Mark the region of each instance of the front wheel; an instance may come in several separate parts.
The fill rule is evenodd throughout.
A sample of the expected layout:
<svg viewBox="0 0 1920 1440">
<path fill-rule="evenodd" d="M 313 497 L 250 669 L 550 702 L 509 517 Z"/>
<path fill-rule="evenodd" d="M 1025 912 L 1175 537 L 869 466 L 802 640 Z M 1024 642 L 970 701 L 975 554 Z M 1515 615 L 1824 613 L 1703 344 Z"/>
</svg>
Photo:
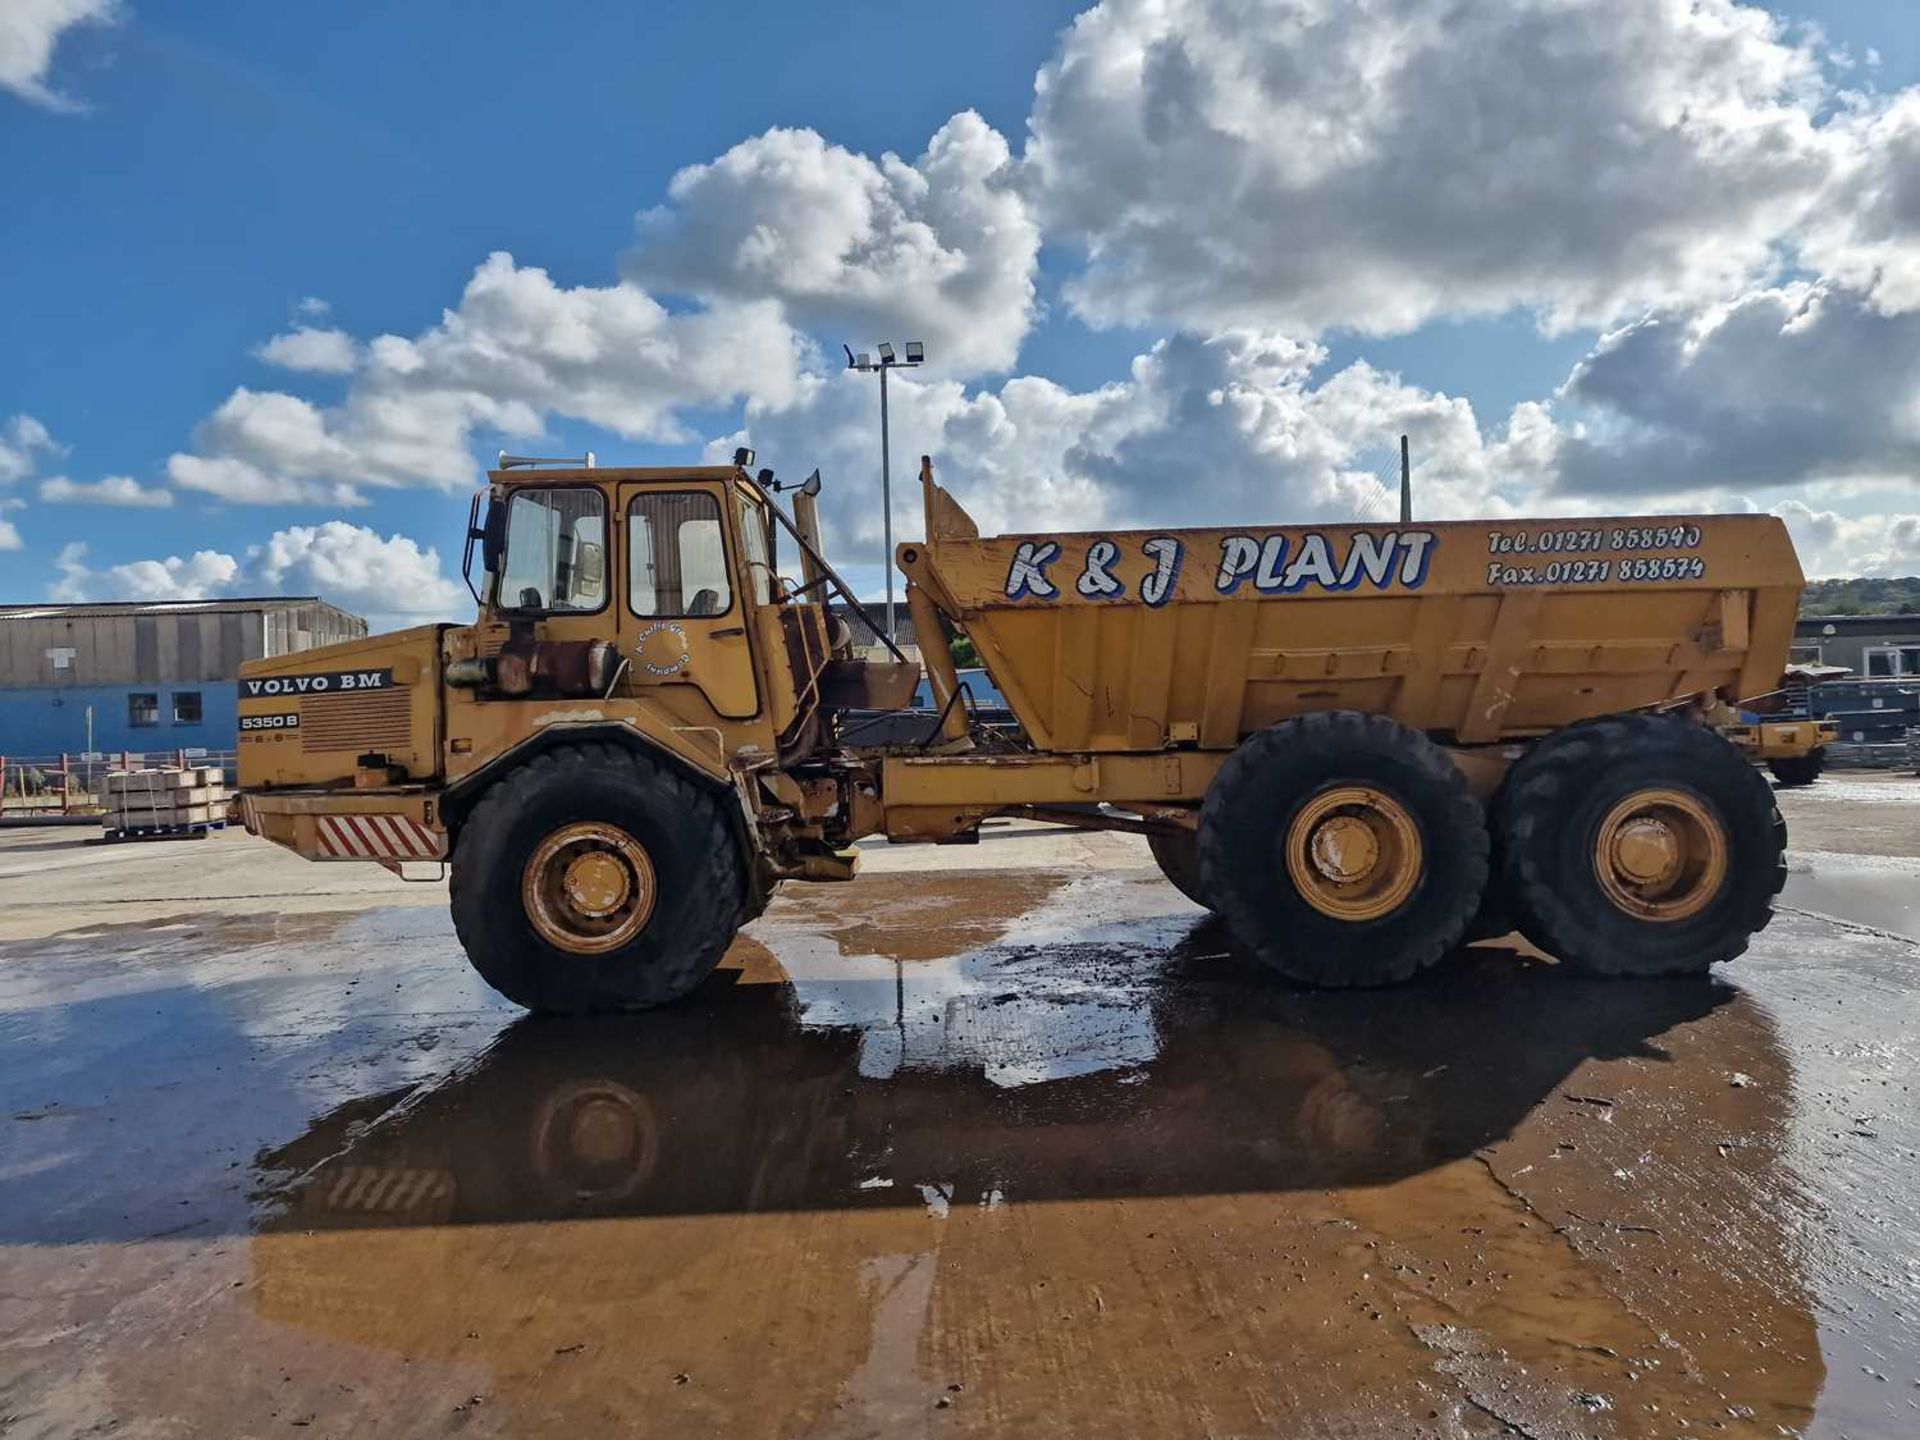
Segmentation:
<svg viewBox="0 0 1920 1440">
<path fill-rule="evenodd" d="M 1239 940 L 1269 966 L 1298 983 L 1332 987 L 1376 986 L 1405 980 L 1456 945 L 1481 901 L 1488 874 L 1489 838 L 1481 807 L 1453 760 L 1425 736 L 1378 715 L 1324 711 L 1287 721 L 1248 738 L 1223 765 L 1204 799 L 1199 834 L 1203 889 Z"/>
<path fill-rule="evenodd" d="M 493 989 L 530 1010 L 573 1014 L 651 1007 L 679 998 L 696 987 L 718 965 L 741 921 L 746 903 L 744 864 L 726 812 L 715 798 L 663 766 L 614 746 L 581 744 L 536 756 L 490 788 L 462 826 L 452 859 L 451 896 L 454 926 L 474 967 Z"/>
<path fill-rule="evenodd" d="M 1771 916 L 1772 902 L 1785 880 L 1785 827 L 1767 784 L 1734 747 L 1713 732 L 1653 715 L 1622 715 L 1576 724 L 1539 742 L 1510 772 L 1495 803 L 1494 820 L 1503 869 L 1500 880 L 1527 939 L 1572 968 L 1607 975 L 1699 974 L 1742 953 Z"/>
</svg>

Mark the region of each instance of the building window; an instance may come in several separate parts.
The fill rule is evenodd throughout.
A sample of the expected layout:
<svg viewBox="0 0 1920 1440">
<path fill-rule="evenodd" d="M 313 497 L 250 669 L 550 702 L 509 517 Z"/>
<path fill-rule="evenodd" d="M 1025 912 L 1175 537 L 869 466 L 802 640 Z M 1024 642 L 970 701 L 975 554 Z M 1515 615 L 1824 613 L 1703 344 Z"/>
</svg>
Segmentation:
<svg viewBox="0 0 1920 1440">
<path fill-rule="evenodd" d="M 173 723 L 177 725 L 197 725 L 202 723 L 203 717 L 202 693 L 197 691 L 191 692 L 174 692 L 172 696 Z"/>
<path fill-rule="evenodd" d="M 1902 677 L 1920 677 L 1920 646 L 1881 646 L 1865 648 L 1864 653 L 1866 674 L 1871 678 Z"/>
<path fill-rule="evenodd" d="M 129 726 L 137 728 L 156 727 L 159 723 L 159 703 L 157 694 L 148 692 L 130 692 L 128 696 L 128 714 Z"/>
</svg>

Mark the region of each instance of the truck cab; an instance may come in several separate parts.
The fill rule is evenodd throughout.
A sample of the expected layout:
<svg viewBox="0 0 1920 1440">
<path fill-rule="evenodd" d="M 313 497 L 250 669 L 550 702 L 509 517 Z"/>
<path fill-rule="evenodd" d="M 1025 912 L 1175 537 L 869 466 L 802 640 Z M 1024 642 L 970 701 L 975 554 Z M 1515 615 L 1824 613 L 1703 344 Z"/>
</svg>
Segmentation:
<svg viewBox="0 0 1920 1440">
<path fill-rule="evenodd" d="M 314 859 L 405 861 L 448 859 L 461 821 L 493 779 L 559 745 L 590 740 L 641 752 L 698 785 L 738 793 L 747 811 L 818 808 L 790 773 L 830 747 L 838 711 L 908 705 L 922 670 L 902 657 L 876 662 L 856 658 L 851 627 L 828 606 L 834 593 L 856 602 L 819 553 L 816 480 L 792 490 L 793 517 L 779 507 L 768 470 L 752 476 L 744 465 L 679 468 L 602 468 L 586 463 L 517 463 L 497 469 L 472 501 L 463 568 L 479 610 L 472 624 L 427 626 L 247 666 L 241 680 L 239 771 L 248 826 Z"/>
</svg>

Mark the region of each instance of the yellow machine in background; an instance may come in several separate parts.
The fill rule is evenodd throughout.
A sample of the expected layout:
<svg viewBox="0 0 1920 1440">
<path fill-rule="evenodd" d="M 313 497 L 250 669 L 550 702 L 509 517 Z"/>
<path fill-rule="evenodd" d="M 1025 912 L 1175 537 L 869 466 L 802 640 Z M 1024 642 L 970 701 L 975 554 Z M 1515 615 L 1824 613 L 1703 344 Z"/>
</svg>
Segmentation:
<svg viewBox="0 0 1920 1440">
<path fill-rule="evenodd" d="M 1741 952 L 1780 888 L 1784 831 L 1764 781 L 1717 734 L 1648 712 L 1697 692 L 1757 693 L 1777 680 L 1788 650 L 1802 577 L 1783 524 L 1765 515 L 984 536 L 923 462 L 927 539 L 897 549 L 935 711 L 899 714 L 922 674 L 905 656 L 863 661 L 828 595 L 856 603 L 821 554 L 812 482 L 787 517 L 744 451 L 735 467 L 694 469 L 502 468 L 475 502 L 467 553 L 482 560 L 475 624 L 431 626 L 244 667 L 239 765 L 247 827 L 316 860 L 451 861 L 454 919 L 471 958 L 492 985 L 529 1007 L 572 1011 L 659 1004 L 695 986 L 783 879 L 850 880 L 859 838 L 970 843 L 986 818 L 1011 814 L 1143 833 L 1167 876 L 1282 974 L 1307 983 L 1362 986 L 1406 978 L 1457 943 L 1486 905 L 1566 962 L 1608 974 L 1695 971 Z M 969 636 L 1020 727 L 972 727 L 949 634 Z M 779 573 L 783 536 L 795 550 L 795 578 Z"/>
<path fill-rule="evenodd" d="M 1840 729 L 1838 720 L 1810 719 L 1766 720 L 1720 726 L 1720 733 L 1752 762 L 1766 766 L 1781 787 L 1794 788 L 1811 784 L 1824 772 L 1826 747 L 1839 739 Z"/>
</svg>

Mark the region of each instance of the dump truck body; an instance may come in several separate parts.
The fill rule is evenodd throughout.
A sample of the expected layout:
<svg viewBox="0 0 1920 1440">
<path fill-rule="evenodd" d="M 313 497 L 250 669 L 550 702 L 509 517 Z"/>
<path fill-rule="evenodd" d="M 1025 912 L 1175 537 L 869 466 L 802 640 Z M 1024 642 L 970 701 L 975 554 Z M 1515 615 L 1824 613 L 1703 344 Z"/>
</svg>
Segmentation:
<svg viewBox="0 0 1920 1440">
<path fill-rule="evenodd" d="M 450 861 L 456 924 L 476 964 L 496 987 L 534 1008 L 580 1010 L 652 1004 L 685 993 L 784 879 L 850 880 L 862 836 L 966 843 L 989 815 L 1014 814 L 1145 833 L 1168 876 L 1286 974 L 1322 983 L 1383 983 L 1433 960 L 1501 886 L 1532 929 L 1592 968 L 1623 965 L 1631 929 L 1589 954 L 1582 926 L 1550 913 L 1563 876 L 1528 870 L 1544 847 L 1505 842 L 1520 869 L 1489 881 L 1496 834 L 1538 824 L 1556 787 L 1586 849 L 1597 901 L 1647 930 L 1640 969 L 1696 968 L 1762 923 L 1770 869 L 1771 803 L 1728 776 L 1752 774 L 1717 736 L 1642 713 L 1700 692 L 1757 690 L 1781 673 L 1801 576 L 1781 523 L 1753 516 L 1139 531 L 985 537 L 923 466 L 928 538 L 898 548 L 935 707 L 923 727 L 899 715 L 923 676 L 917 663 L 862 660 L 825 599 L 846 589 L 820 553 L 812 487 L 797 495 L 791 520 L 744 468 L 499 472 L 475 504 L 467 549 L 482 558 L 481 617 L 247 665 L 240 684 L 242 810 L 249 828 L 316 860 Z M 1017 724 L 974 725 L 946 635 L 968 635 Z M 798 550 L 797 580 L 777 573 L 783 531 Z M 1268 913 L 1270 889 L 1302 908 Z"/>
<path fill-rule="evenodd" d="M 1640 708 L 1726 685 L 1745 695 L 1770 685 L 1789 646 L 1802 579 L 1789 537 L 1778 518 L 1746 515 L 1543 522 L 1151 531 L 976 537 L 950 497 L 931 508 L 946 523 L 923 544 L 902 547 L 902 566 L 966 632 L 1039 749 L 1143 752 L 1178 745 L 1225 751 L 1256 730 L 1311 710 L 1359 709 L 1468 744 L 1543 733 L 1591 716 Z"/>
</svg>

